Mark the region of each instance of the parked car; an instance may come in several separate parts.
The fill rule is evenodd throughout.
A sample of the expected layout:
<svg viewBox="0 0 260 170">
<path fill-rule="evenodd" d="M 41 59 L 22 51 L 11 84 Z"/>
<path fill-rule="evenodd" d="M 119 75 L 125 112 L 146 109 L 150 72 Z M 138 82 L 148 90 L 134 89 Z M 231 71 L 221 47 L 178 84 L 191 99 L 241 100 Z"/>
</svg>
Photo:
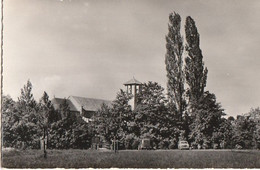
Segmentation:
<svg viewBox="0 0 260 170">
<path fill-rule="evenodd" d="M 182 150 L 183 149 L 189 149 L 189 145 L 187 141 L 179 141 L 178 144 L 178 149 Z"/>
<path fill-rule="evenodd" d="M 145 139 L 142 139 L 138 147 L 138 150 L 143 150 L 144 149 L 148 150 L 152 149 L 151 142 L 152 141 L 148 138 L 143 138 Z"/>
</svg>

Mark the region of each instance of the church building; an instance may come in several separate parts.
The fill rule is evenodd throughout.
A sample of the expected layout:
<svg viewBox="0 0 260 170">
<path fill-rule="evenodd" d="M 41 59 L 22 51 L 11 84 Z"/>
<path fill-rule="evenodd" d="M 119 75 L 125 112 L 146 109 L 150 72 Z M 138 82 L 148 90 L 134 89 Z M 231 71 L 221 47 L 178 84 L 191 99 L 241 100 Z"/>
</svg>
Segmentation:
<svg viewBox="0 0 260 170">
<path fill-rule="evenodd" d="M 60 105 L 66 100 L 69 106 L 71 112 L 81 115 L 84 121 L 88 122 L 93 120 L 93 117 L 98 110 L 100 109 L 103 104 L 107 105 L 108 107 L 112 107 L 112 101 L 100 99 L 89 98 L 74 96 L 70 96 L 67 98 L 58 98 L 54 97 L 51 101 L 54 107 L 54 109 L 58 110 L 60 109 Z M 129 102 L 129 103 L 132 107 L 133 111 L 135 109 L 137 104 L 137 100 L 136 97 L 140 90 L 141 92 L 142 83 L 134 78 L 130 80 L 123 84 L 126 86 L 126 92 L 129 94 L 133 95 L 133 97 Z"/>
</svg>

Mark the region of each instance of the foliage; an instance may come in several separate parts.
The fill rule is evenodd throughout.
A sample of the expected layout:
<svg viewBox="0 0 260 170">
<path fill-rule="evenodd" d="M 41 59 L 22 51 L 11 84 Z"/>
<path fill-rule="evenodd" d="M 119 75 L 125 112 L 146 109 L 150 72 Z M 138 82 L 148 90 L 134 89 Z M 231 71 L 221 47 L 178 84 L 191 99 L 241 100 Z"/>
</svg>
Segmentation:
<svg viewBox="0 0 260 170">
<path fill-rule="evenodd" d="M 194 110 L 196 116 L 193 123 L 191 125 L 191 129 L 190 140 L 195 142 L 196 143 L 201 145 L 206 144 L 207 146 L 205 147 L 212 147 L 213 143 L 212 138 L 213 133 L 219 132 L 218 131 L 223 120 L 221 117 L 225 115 L 224 110 L 222 109 L 220 104 L 216 102 L 216 98 L 215 95 L 206 91 L 200 101 L 198 102 L 199 104 Z"/>
<path fill-rule="evenodd" d="M 48 135 L 48 140 L 49 148 L 55 148 L 59 149 L 70 148 L 87 148 L 90 146 L 90 142 L 91 136 L 88 132 L 88 128 L 87 123 L 83 121 L 81 117 L 69 111 L 68 103 L 63 103 L 59 111 L 55 111 L 49 99 L 48 95 L 45 91 L 39 103 L 34 100 L 32 92 L 32 85 L 29 80 L 26 85 L 21 90 L 21 95 L 18 99 L 18 102 L 16 102 L 9 96 L 3 96 L 3 101 L 2 105 L 3 117 L 2 121 L 3 123 L 3 146 L 6 147 L 21 148 L 25 149 L 26 148 L 39 149 L 40 145 L 40 141 L 42 137 Z"/>
<path fill-rule="evenodd" d="M 40 126 L 44 126 L 42 125 L 48 126 L 52 123 L 57 121 L 61 119 L 60 114 L 56 111 L 55 110 L 50 100 L 49 101 L 49 97 L 47 93 L 47 92 L 44 91 L 44 93 L 41 99 L 40 98 L 39 107 L 39 122 Z"/>
<path fill-rule="evenodd" d="M 111 120 L 110 124 L 111 130 L 111 140 L 115 136 L 122 142 L 123 142 L 126 136 L 126 134 L 131 133 L 132 130 L 128 125 L 132 123 L 133 121 L 133 113 L 131 109 L 131 107 L 128 103 L 128 101 L 133 97 L 125 92 L 126 91 L 120 90 L 120 91 L 117 95 L 115 100 L 113 101 L 111 111 Z"/>
<path fill-rule="evenodd" d="M 171 139 L 176 138 L 178 131 L 176 127 L 175 119 L 174 118 L 175 114 L 168 112 L 166 103 L 167 101 L 163 92 L 164 90 L 158 83 L 154 82 L 143 83 L 141 92 L 138 95 L 138 103 L 137 107 L 135 111 L 135 120 L 137 128 L 135 128 L 139 130 L 140 134 L 135 134 L 143 138 L 147 136 L 152 138 L 155 147 L 159 147 L 159 143 L 167 138 Z"/>
<path fill-rule="evenodd" d="M 200 39 L 195 22 L 189 15 L 186 19 L 185 27 L 186 41 L 187 43 L 185 48 L 188 54 L 188 55 L 185 59 L 185 71 L 186 81 L 188 85 L 188 90 L 187 95 L 188 93 L 189 100 L 191 107 L 196 107 L 197 103 L 203 95 L 204 91 L 204 89 L 206 86 L 207 75 L 208 71 L 206 67 L 204 70 L 204 67 L 203 56 L 200 47 Z"/>
<path fill-rule="evenodd" d="M 131 148 L 132 139 L 129 138 L 133 132 L 131 125 L 134 121 L 133 117 L 134 117 L 132 112 L 131 107 L 128 103 L 128 102 L 132 97 L 132 95 L 127 94 L 124 90 L 120 90 L 117 95 L 115 100 L 113 101 L 112 106 L 111 108 L 104 104 L 100 108 L 95 115 L 93 122 L 90 122 L 89 125 L 92 135 L 94 135 L 99 136 L 102 141 L 100 142 L 110 143 L 115 137 L 120 143 L 121 147 L 125 148 L 127 144 L 127 148 Z"/>
<path fill-rule="evenodd" d="M 183 38 L 180 33 L 181 23 L 181 19 L 180 15 L 175 13 L 171 13 L 169 16 L 169 20 L 168 29 L 169 31 L 167 36 L 166 37 L 166 46 L 167 52 L 165 56 L 165 61 L 167 73 L 168 82 L 167 83 L 167 88 L 170 101 L 170 102 L 174 104 L 177 110 L 178 117 L 179 121 L 182 121 L 182 116 L 183 118 L 186 104 L 184 93 L 185 95 L 184 82 L 183 60 L 182 56 L 184 48 L 183 43 Z"/>
<path fill-rule="evenodd" d="M 189 101 L 188 106 L 190 115 L 189 119 L 190 129 L 190 133 L 189 138 L 190 142 L 201 145 L 205 148 L 213 147 L 214 142 L 220 143 L 220 140 L 224 141 L 223 137 L 224 136 L 220 137 L 222 133 L 218 131 L 223 120 L 221 117 L 225 115 L 222 108 L 220 104 L 216 102 L 216 98 L 215 95 L 205 90 L 207 79 L 207 75 L 208 71 L 207 68 L 204 68 L 203 56 L 200 47 L 200 36 L 198 32 L 196 27 L 195 22 L 189 15 L 186 19 L 185 27 L 186 41 L 187 43 L 185 48 L 188 55 L 185 59 L 185 74 L 187 85 L 188 85 L 187 94 Z"/>
<path fill-rule="evenodd" d="M 64 100 L 60 107 L 60 114 L 62 115 L 62 119 L 57 121 L 57 122 L 52 123 L 50 128 L 49 135 L 49 148 L 63 149 L 67 149 L 71 148 L 78 149 L 89 148 L 90 146 L 91 135 L 89 134 L 88 127 L 85 121 L 78 115 L 72 112 L 70 112 L 67 100 Z"/>
<path fill-rule="evenodd" d="M 39 106 L 38 115 L 37 113 L 38 119 L 38 126 L 40 131 L 41 137 L 42 140 L 47 139 L 48 135 L 48 131 L 50 124 L 50 117 L 51 113 L 55 112 L 52 104 L 47 93 L 45 91 L 44 93 L 41 99 L 40 98 Z M 44 147 L 44 152 L 46 155 L 45 149 L 48 149 Z"/>
<path fill-rule="evenodd" d="M 22 107 L 25 109 L 29 109 L 27 110 L 31 111 L 36 108 L 36 101 L 34 99 L 32 92 L 32 84 L 29 79 L 26 85 L 24 85 L 24 86 L 21 90 L 21 95 L 18 99 L 18 102 L 21 108 Z"/>
<path fill-rule="evenodd" d="M 136 134 L 131 133 L 129 134 L 127 134 L 124 141 L 124 145 L 126 149 L 138 149 L 139 140 L 137 139 L 140 139 L 136 136 L 134 135 Z"/>
<path fill-rule="evenodd" d="M 3 137 L 3 146 L 6 147 L 15 147 L 18 145 L 19 141 L 17 141 L 17 135 L 15 132 L 15 127 L 17 127 L 17 122 L 19 121 L 20 117 L 19 111 L 18 111 L 17 107 L 17 103 L 9 96 L 4 96 L 3 94 L 2 99 L 2 125 L 3 129 L 2 133 Z"/>
<path fill-rule="evenodd" d="M 89 124 L 90 129 L 91 127 L 91 132 L 93 135 L 97 135 L 101 137 L 101 138 L 105 140 L 104 142 L 109 141 L 112 139 L 111 133 L 112 127 L 110 126 L 111 124 L 111 118 L 112 120 L 111 114 L 111 110 L 108 106 L 103 103 L 100 109 L 99 109 L 94 117 L 94 121 L 91 121 Z"/>
<path fill-rule="evenodd" d="M 36 102 L 33 97 L 32 90 L 32 83 L 28 80 L 26 85 L 21 89 L 21 95 L 18 99 L 18 102 L 14 102 L 10 97 L 5 98 L 3 105 L 4 111 L 3 109 L 4 121 L 4 130 L 3 134 L 4 138 L 4 143 L 11 147 L 20 148 L 39 148 L 39 129 L 37 126 L 38 121 L 37 116 L 38 107 Z"/>
<path fill-rule="evenodd" d="M 241 116 L 237 116 L 237 119 L 235 120 L 234 127 L 234 134 L 233 138 L 234 144 L 242 146 L 242 148 L 249 149 L 253 149 L 260 148 L 260 132 L 259 128 L 260 120 L 260 109 L 258 108 L 254 109 L 250 109 L 252 110 L 247 114 Z"/>
<path fill-rule="evenodd" d="M 211 140 L 213 144 L 217 144 L 218 147 L 222 149 L 230 149 L 234 147 L 233 139 L 232 139 L 234 134 L 233 129 L 232 120 L 223 118 L 221 118 L 221 122 L 218 129 L 212 133 L 212 135 Z"/>
</svg>

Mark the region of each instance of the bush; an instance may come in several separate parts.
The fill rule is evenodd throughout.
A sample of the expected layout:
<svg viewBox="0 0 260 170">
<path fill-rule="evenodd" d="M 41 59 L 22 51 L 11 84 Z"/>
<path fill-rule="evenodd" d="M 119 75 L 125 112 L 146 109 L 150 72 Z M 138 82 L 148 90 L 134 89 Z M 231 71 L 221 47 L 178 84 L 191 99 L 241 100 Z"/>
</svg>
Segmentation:
<svg viewBox="0 0 260 170">
<path fill-rule="evenodd" d="M 196 142 L 192 142 L 191 144 L 191 148 L 194 149 L 198 149 L 198 146 Z"/>
<path fill-rule="evenodd" d="M 177 142 L 174 138 L 174 140 L 171 140 L 169 145 L 169 149 L 177 149 L 178 145 L 177 147 Z"/>
<path fill-rule="evenodd" d="M 133 142 L 134 142 L 136 137 L 135 136 L 134 134 L 130 134 L 126 135 L 126 136 L 124 140 L 124 143 L 125 149 L 133 149 Z"/>
<path fill-rule="evenodd" d="M 137 139 L 135 139 L 132 144 L 132 149 L 138 149 L 138 147 L 140 143 L 141 142 Z"/>
<path fill-rule="evenodd" d="M 159 146 L 158 144 L 159 149 L 168 149 L 169 147 L 169 142 L 164 140 L 164 141 L 159 142 Z"/>
<path fill-rule="evenodd" d="M 202 148 L 205 149 L 209 149 L 211 146 L 210 141 L 208 139 L 204 138 L 203 141 L 203 143 Z"/>
</svg>

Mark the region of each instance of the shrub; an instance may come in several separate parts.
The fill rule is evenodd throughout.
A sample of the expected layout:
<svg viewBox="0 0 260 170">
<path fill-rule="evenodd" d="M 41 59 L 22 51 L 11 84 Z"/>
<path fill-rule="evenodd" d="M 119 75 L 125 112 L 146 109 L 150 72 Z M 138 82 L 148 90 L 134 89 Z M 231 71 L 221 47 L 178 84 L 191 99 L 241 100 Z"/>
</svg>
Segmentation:
<svg viewBox="0 0 260 170">
<path fill-rule="evenodd" d="M 138 149 L 138 147 L 140 143 L 141 142 L 137 139 L 135 139 L 132 144 L 132 149 Z"/>
<path fill-rule="evenodd" d="M 177 147 L 177 142 L 174 138 L 173 140 L 171 140 L 169 145 L 169 149 L 176 149 Z"/>
<path fill-rule="evenodd" d="M 169 141 L 165 140 L 162 141 L 158 143 L 160 144 L 158 145 L 159 149 L 168 149 L 169 147 Z"/>
</svg>

